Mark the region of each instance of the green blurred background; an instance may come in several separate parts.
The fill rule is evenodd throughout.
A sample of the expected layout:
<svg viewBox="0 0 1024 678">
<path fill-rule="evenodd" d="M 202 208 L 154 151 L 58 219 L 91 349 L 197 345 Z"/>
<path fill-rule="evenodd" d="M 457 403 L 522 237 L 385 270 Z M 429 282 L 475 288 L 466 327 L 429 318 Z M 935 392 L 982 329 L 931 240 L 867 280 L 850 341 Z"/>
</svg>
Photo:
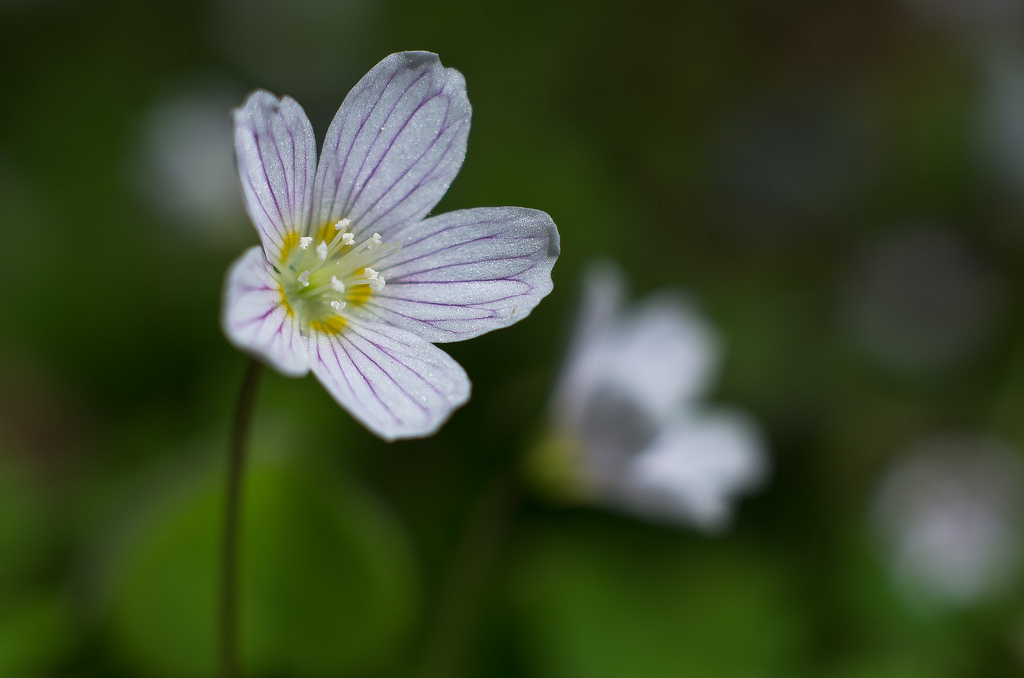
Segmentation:
<svg viewBox="0 0 1024 678">
<path fill-rule="evenodd" d="M 0 676 L 208 676 L 215 666 L 215 578 L 228 424 L 246 363 L 218 328 L 221 282 L 228 264 L 257 237 L 245 217 L 231 159 L 229 112 L 255 86 L 296 97 L 320 136 L 354 81 L 389 52 L 427 48 L 465 74 L 474 117 L 465 166 L 438 211 L 508 203 L 551 213 L 563 238 L 554 291 L 525 322 L 448 349 L 474 381 L 474 398 L 432 439 L 385 445 L 355 424 L 312 378 L 291 381 L 269 373 L 260 395 L 245 510 L 242 617 L 245 674 L 260 677 L 421 676 L 431 660 L 439 676 L 952 678 L 1024 675 L 1024 598 L 1016 586 L 983 605 L 954 609 L 910 604 L 888 578 L 866 519 L 875 487 L 889 462 L 922 436 L 949 430 L 996 436 L 1016 450 L 1024 440 L 1024 5 L 1010 0 L 635 2 L 523 0 L 516 3 L 290 0 L 143 1 L 5 0 L 0 1 L 0 234 Z M 741 505 L 733 531 L 717 537 L 645 523 L 604 511 L 556 506 L 528 493 L 506 529 L 476 526 L 485 548 L 459 614 L 445 614 L 459 544 L 508 468 L 539 436 L 586 264 L 597 255 L 618 260 L 639 292 L 676 285 L 695 297 L 725 339 L 725 365 L 713 399 L 745 408 L 764 425 L 774 465 L 771 484 Z"/>
</svg>

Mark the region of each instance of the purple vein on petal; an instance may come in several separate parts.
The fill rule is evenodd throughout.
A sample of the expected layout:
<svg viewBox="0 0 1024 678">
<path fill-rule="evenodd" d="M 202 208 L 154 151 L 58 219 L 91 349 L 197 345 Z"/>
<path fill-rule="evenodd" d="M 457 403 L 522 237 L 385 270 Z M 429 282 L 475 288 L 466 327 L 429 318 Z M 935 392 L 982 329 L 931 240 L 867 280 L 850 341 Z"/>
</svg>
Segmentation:
<svg viewBox="0 0 1024 678">
<path fill-rule="evenodd" d="M 469 261 L 449 263 L 426 269 L 421 270 L 408 274 L 409 276 L 435 272 L 446 269 L 483 263 L 493 263 L 505 261 L 517 261 L 523 259 L 530 259 L 535 255 L 532 253 L 509 257 L 501 257 L 490 259 L 478 259 Z M 407 284 L 427 284 L 463 282 L 486 282 L 501 281 L 511 279 L 535 266 L 531 265 L 511 275 L 497 278 L 486 278 L 463 280 L 406 280 L 404 274 L 393 282 L 394 285 Z"/>
<path fill-rule="evenodd" d="M 435 180 L 434 173 L 446 159 L 457 139 L 457 134 L 452 134 L 445 149 L 440 155 L 437 161 L 417 182 L 406 194 L 396 201 L 385 211 L 375 216 L 373 220 L 363 227 L 366 231 L 396 209 L 423 187 L 428 180 Z M 394 181 L 372 206 L 367 209 L 367 213 L 378 204 L 405 178 L 411 173 L 420 162 L 433 148 L 433 144 L 443 136 L 446 131 L 461 122 L 461 118 L 457 123 L 453 123 L 445 128 L 442 133 L 437 135 L 434 142 L 428 147 L 406 171 L 403 175 Z"/>
<path fill-rule="evenodd" d="M 397 421 L 402 421 L 378 393 L 369 379 L 352 357 L 346 345 L 341 342 L 345 342 L 355 350 L 360 350 L 351 341 L 339 337 L 338 342 L 339 347 L 344 351 L 349 362 L 355 371 L 360 375 L 373 397 L 387 412 L 391 417 Z M 376 366 L 378 370 L 383 371 L 379 366 L 362 351 L 358 351 L 363 354 L 368 360 Z"/>
<path fill-rule="evenodd" d="M 272 228 L 274 233 L 280 237 L 281 233 L 263 202 L 262 198 L 259 195 L 252 180 L 248 175 L 248 172 L 246 172 L 245 180 L 248 184 L 253 194 L 255 201 L 266 216 L 268 225 Z M 266 235 L 271 235 L 271 232 Z"/>
<path fill-rule="evenodd" d="M 376 305 L 371 308 L 366 308 L 368 312 L 382 322 L 387 322 L 382 312 L 398 316 L 417 323 L 422 323 L 438 329 L 446 324 L 470 322 L 491 319 L 497 316 L 495 311 L 474 306 L 460 306 L 458 307 L 478 311 L 486 311 L 486 314 L 461 318 L 441 317 L 443 318 L 425 319 L 416 317 L 387 306 Z M 467 332 L 458 332 L 454 330 L 446 330 L 458 334 L 464 334 Z M 450 306 L 443 304 L 436 304 L 440 306 Z"/>
<path fill-rule="evenodd" d="M 352 176 L 353 188 L 364 168 L 371 151 L 383 132 L 392 116 L 411 88 L 417 84 L 421 79 L 427 76 L 425 70 L 417 76 L 402 92 L 396 99 L 391 106 L 380 128 L 376 132 L 372 141 L 366 147 L 367 152 L 364 155 L 357 170 Z M 347 214 L 354 204 L 358 196 L 353 197 L 354 191 L 350 191 L 343 206 L 342 214 Z M 358 134 L 353 140 L 353 148 L 358 138 Z M 377 107 L 375 103 L 371 108 L 371 113 Z M 382 93 L 386 92 L 386 88 Z"/>
<path fill-rule="evenodd" d="M 419 103 L 409 116 L 408 116 L 388 142 L 383 152 L 364 181 L 352 201 L 352 206 L 355 205 L 382 165 L 387 159 L 389 153 L 393 150 L 395 143 L 416 115 L 426 104 L 440 96 L 440 93 L 431 96 Z M 375 144 L 379 136 L 379 132 L 373 143 Z M 362 172 L 363 164 L 360 168 L 360 173 Z"/>
<path fill-rule="evenodd" d="M 391 263 L 389 261 L 389 266 L 404 266 L 421 259 L 434 256 L 438 254 L 452 249 L 459 248 L 478 242 L 495 239 L 501 236 L 498 234 L 490 234 L 470 240 L 454 242 L 437 249 L 430 250 L 419 255 Z M 427 236 L 409 245 L 403 246 L 406 250 L 411 249 L 412 245 L 422 242 L 432 236 Z M 419 273 L 424 271 L 417 271 L 413 273 Z"/>
<path fill-rule="evenodd" d="M 269 193 L 279 216 L 279 220 L 276 224 L 271 219 L 271 223 L 275 228 L 280 236 L 285 235 L 281 228 L 284 224 L 284 218 L 274 190 L 269 178 L 263 153 L 259 143 L 259 134 L 253 127 L 254 144 L 259 160 L 260 168 L 263 172 L 268 189 L 267 193 Z M 257 198 L 262 204 L 262 199 L 257 192 Z"/>
<path fill-rule="evenodd" d="M 283 181 L 284 198 L 286 202 L 290 218 L 294 218 L 294 205 L 288 179 L 285 175 L 285 166 L 278 141 L 273 131 L 272 122 L 268 132 L 272 146 L 277 157 Z M 275 114 L 280 117 L 280 110 Z M 293 174 L 292 179 L 296 179 Z M 287 229 L 288 224 L 285 223 Z M 274 192 L 272 187 L 271 192 Z"/>
<path fill-rule="evenodd" d="M 525 291 L 491 299 L 486 301 L 463 304 L 451 302 L 442 302 L 414 299 L 406 297 L 392 296 L 384 297 L 389 300 L 402 301 L 411 304 L 419 304 L 442 307 L 450 307 L 480 309 L 486 309 L 493 312 L 493 309 L 487 309 L 488 305 L 517 298 L 524 296 L 535 288 L 525 283 L 519 281 L 515 281 L 526 287 Z M 385 310 L 395 312 L 393 309 L 386 305 L 375 304 L 376 306 Z"/>
<path fill-rule="evenodd" d="M 343 161 L 339 164 L 334 183 L 330 209 L 326 214 L 321 211 L 321 219 L 330 218 L 334 213 L 342 177 L 352 151 L 362 132 L 376 108 L 376 104 L 368 106 L 365 110 L 365 114 L 351 140 Z M 337 157 L 344 136 L 341 132 L 344 128 L 349 116 L 346 111 L 346 117 L 339 122 L 339 131 L 332 157 Z M 364 94 L 368 97 L 372 96 L 373 82 L 365 86 L 355 97 Z M 381 91 L 384 93 L 401 71 L 396 70 L 390 76 Z M 320 162 L 325 162 L 323 157 Z M 341 214 L 345 213 L 344 207 Z M 353 107 L 357 103 L 353 101 Z M 346 197 L 346 208 L 348 199 Z M 326 148 L 324 154 L 326 155 Z"/>
<path fill-rule="evenodd" d="M 474 222 L 469 224 L 458 222 L 437 230 L 425 233 L 418 239 L 404 244 L 403 247 L 407 249 L 412 247 L 426 240 L 433 238 L 450 231 L 487 225 L 502 223 L 502 219 L 490 219 Z M 481 237 L 499 237 L 495 232 Z M 433 251 L 426 253 L 428 257 Z"/>
<path fill-rule="evenodd" d="M 357 394 L 340 362 L 337 352 L 332 346 L 331 353 L 334 357 L 335 361 L 338 366 L 338 372 L 345 381 L 345 385 L 354 398 L 358 398 Z M 327 363 L 324 359 L 321 349 L 321 343 L 318 337 L 313 337 L 313 343 L 315 347 L 317 361 L 324 366 L 326 373 L 330 375 L 332 373 Z"/>
<path fill-rule="evenodd" d="M 236 323 L 236 327 L 240 329 L 245 329 L 258 323 L 262 323 L 266 318 L 276 311 L 280 307 L 272 307 L 261 315 L 256 317 L 246 319 L 246 320 L 240 323 Z"/>
<path fill-rule="evenodd" d="M 414 369 L 383 346 L 375 342 L 367 336 L 356 331 L 355 333 L 365 341 L 378 349 L 420 380 L 441 397 L 445 398 L 443 392 Z M 429 415 L 430 409 L 424 406 L 396 380 L 392 374 L 379 365 L 375 359 L 370 356 L 353 342 L 349 342 L 385 374 L 392 383 L 413 403 L 420 409 Z M 436 366 L 423 359 L 423 362 L 435 367 Z M 409 348 L 408 344 L 402 344 Z"/>
</svg>

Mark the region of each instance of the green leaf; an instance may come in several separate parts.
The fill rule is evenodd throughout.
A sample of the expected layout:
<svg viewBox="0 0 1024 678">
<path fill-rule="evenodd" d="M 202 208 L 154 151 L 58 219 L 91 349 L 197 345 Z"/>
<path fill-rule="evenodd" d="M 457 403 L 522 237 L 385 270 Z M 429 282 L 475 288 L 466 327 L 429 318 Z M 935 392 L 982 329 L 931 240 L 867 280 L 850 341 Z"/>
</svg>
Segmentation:
<svg viewBox="0 0 1024 678">
<path fill-rule="evenodd" d="M 253 463 L 247 474 L 244 499 L 241 558 L 241 641 L 244 673 L 249 676 L 286 675 L 295 677 L 380 671 L 392 664 L 409 630 L 416 595 L 410 551 L 399 528 L 376 502 L 332 472 L 316 472 L 291 461 Z M 113 644 L 133 670 L 148 675 L 186 678 L 213 675 L 216 660 L 218 581 L 224 478 L 211 473 L 193 479 L 158 506 L 128 545 L 121 569 L 114 575 L 111 626 Z"/>
<path fill-rule="evenodd" d="M 64 658 L 75 642 L 75 629 L 73 612 L 67 600 L 61 596 L 53 593 L 34 593 L 23 595 L 13 601 L 8 599 L 0 609 L 0 678 L 19 678 L 30 675 L 48 675 L 53 666 Z"/>
<path fill-rule="evenodd" d="M 51 539 L 44 503 L 38 490 L 31 485 L 20 471 L 0 457 L 0 555 L 0 590 L 19 587 L 19 581 L 36 569 L 47 552 Z M 5 597 L 0 592 L 0 601 Z"/>
<path fill-rule="evenodd" d="M 668 531 L 636 535 L 606 529 L 548 536 L 538 541 L 518 567 L 513 584 L 521 628 L 536 665 L 546 678 L 603 678 L 699 676 L 703 678 L 750 678 L 799 675 L 798 664 L 807 636 L 801 611 L 795 608 L 793 591 L 776 562 L 753 549 L 740 549 L 717 541 L 702 543 Z"/>
</svg>

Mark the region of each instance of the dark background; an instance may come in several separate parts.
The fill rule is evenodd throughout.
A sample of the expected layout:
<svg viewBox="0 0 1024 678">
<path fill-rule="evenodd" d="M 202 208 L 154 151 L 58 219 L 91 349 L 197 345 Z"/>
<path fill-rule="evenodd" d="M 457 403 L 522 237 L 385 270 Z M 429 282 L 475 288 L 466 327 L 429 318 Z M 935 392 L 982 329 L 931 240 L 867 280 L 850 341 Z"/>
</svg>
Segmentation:
<svg viewBox="0 0 1024 678">
<path fill-rule="evenodd" d="M 169 2 L 1 1 L 0 9 L 0 676 L 207 676 L 214 670 L 217 546 L 228 422 L 246 363 L 218 328 L 221 282 L 228 264 L 257 238 L 245 216 L 231 159 L 229 111 L 255 86 L 296 97 L 321 137 L 347 91 L 374 63 L 395 50 L 428 49 L 465 74 L 474 115 L 467 162 L 437 211 L 504 204 L 541 208 L 553 216 L 563 239 L 553 293 L 521 324 L 448 349 L 474 381 L 474 397 L 435 438 L 387 445 L 360 428 L 314 381 L 267 376 L 259 400 L 243 540 L 243 630 L 246 676 L 425 676 L 432 660 L 441 676 L 640 677 L 980 678 L 1024 673 L 1024 600 L 1015 587 L 985 604 L 954 609 L 909 603 L 887 576 L 867 521 L 872 494 L 889 461 L 923 437 L 952 430 L 1024 446 L 1024 42 L 1024 6 L 1009 0 L 516 2 L 357 0 Z M 599 254 L 622 264 L 638 293 L 675 285 L 696 298 L 724 339 L 725 367 L 711 399 L 747 409 L 765 428 L 774 466 L 771 484 L 741 505 L 732 532 L 718 537 L 640 522 L 611 512 L 554 505 L 528 491 L 506 525 L 476 524 L 482 547 L 463 593 L 443 585 L 465 529 L 482 515 L 501 475 L 539 436 L 586 264 Z M 454 598 L 462 614 L 438 616 Z"/>
</svg>

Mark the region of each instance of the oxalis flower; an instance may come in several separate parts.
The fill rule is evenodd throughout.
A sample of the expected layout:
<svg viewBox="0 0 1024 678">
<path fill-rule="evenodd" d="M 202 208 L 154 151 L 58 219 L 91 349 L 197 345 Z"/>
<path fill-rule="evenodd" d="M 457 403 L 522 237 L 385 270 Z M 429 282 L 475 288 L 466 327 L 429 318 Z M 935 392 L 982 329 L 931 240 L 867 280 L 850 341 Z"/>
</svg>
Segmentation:
<svg viewBox="0 0 1024 678">
<path fill-rule="evenodd" d="M 910 603 L 924 607 L 966 607 L 995 602 L 1019 581 L 1024 560 L 1024 539 L 1020 537 L 1024 522 L 1024 469 L 1018 451 L 991 435 L 974 432 L 938 432 L 923 436 L 891 462 L 876 489 L 870 515 L 880 551 L 894 583 Z"/>
<path fill-rule="evenodd" d="M 545 488 L 560 498 L 610 506 L 648 518 L 691 525 L 707 531 L 719 531 L 728 524 L 736 498 L 763 483 L 769 468 L 759 428 L 750 417 L 736 410 L 700 404 L 717 368 L 719 343 L 711 327 L 686 300 L 665 293 L 627 311 L 620 310 L 624 286 L 618 271 L 606 266 L 591 270 L 586 279 L 581 316 L 552 402 L 550 433 L 531 457 L 533 474 Z"/>
<path fill-rule="evenodd" d="M 542 211 L 516 207 L 467 209 L 425 218 L 449 188 L 465 157 L 471 112 L 462 74 L 442 66 L 436 54 L 404 51 L 387 57 L 362 78 L 346 98 L 328 129 L 318 165 L 312 126 L 300 106 L 292 99 L 256 90 L 234 114 L 235 151 L 247 209 L 262 241 L 235 261 L 226 278 L 222 324 L 229 341 L 289 376 L 315 375 L 337 402 L 373 432 L 387 440 L 430 435 L 469 397 L 470 383 L 463 369 L 433 343 L 467 339 L 521 320 L 553 289 L 550 274 L 559 250 L 559 237 L 552 219 Z"/>
</svg>

